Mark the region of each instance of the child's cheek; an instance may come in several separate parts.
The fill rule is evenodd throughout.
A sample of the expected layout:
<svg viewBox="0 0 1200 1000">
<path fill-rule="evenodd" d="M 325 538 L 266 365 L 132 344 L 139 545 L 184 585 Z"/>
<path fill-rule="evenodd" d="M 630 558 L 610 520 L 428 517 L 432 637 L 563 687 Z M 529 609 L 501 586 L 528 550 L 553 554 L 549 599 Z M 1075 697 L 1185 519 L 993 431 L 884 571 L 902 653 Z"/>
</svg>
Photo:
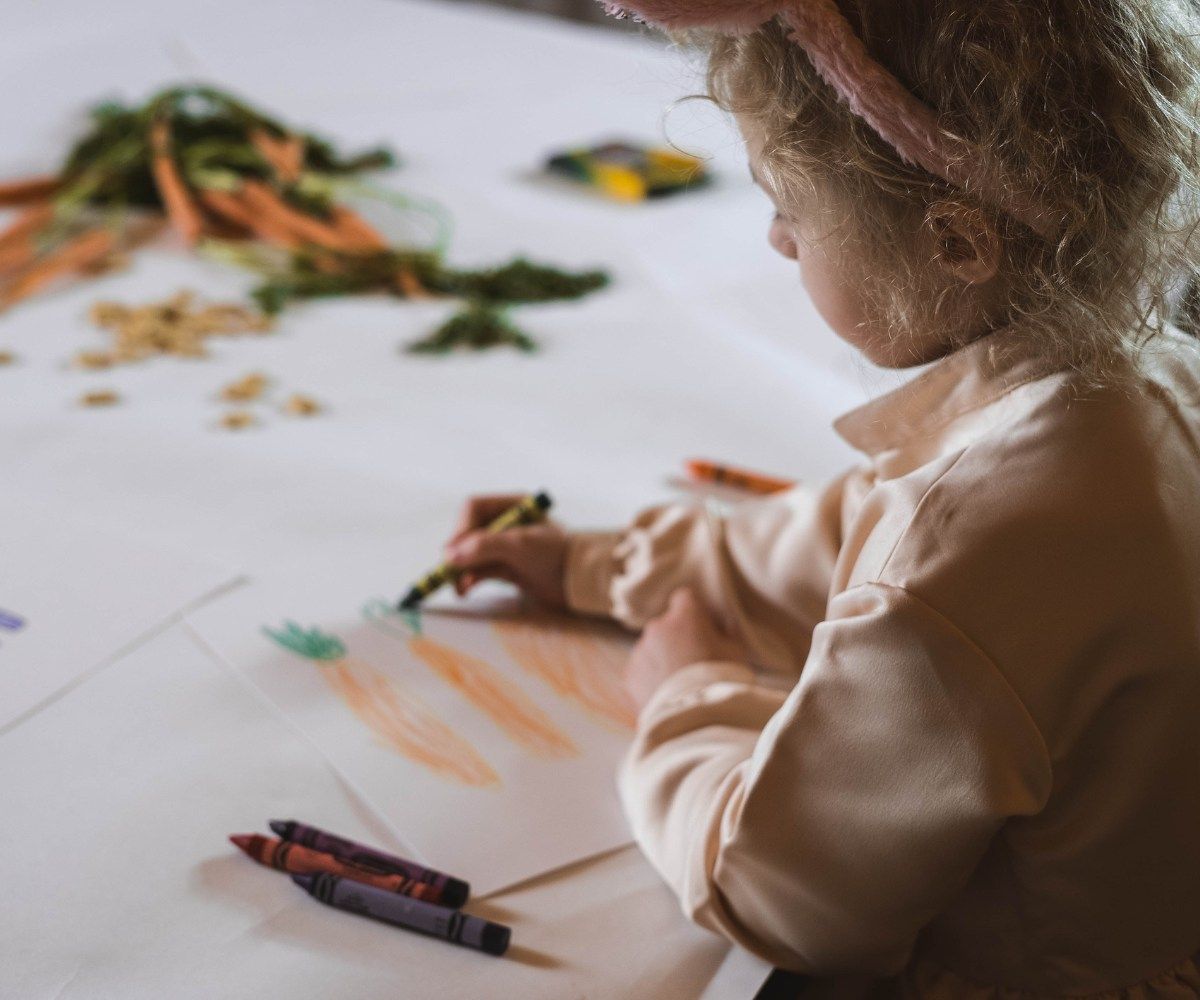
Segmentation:
<svg viewBox="0 0 1200 1000">
<path fill-rule="evenodd" d="M 851 280 L 851 270 L 842 266 L 826 251 L 824 242 L 798 241 L 796 245 L 796 259 L 800 268 L 802 282 L 819 313 L 838 336 L 860 349 L 866 346 L 861 343 L 864 335 L 865 315 L 857 281 Z"/>
</svg>

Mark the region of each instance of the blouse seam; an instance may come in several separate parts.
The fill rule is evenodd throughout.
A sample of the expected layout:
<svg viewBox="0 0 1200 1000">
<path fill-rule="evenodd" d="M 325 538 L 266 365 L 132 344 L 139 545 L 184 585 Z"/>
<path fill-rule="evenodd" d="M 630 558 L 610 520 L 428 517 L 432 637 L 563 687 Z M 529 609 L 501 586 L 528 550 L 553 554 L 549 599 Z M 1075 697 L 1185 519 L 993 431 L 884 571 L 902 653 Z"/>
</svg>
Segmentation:
<svg viewBox="0 0 1200 1000">
<path fill-rule="evenodd" d="M 968 445 L 961 448 L 950 464 L 928 485 L 918 501 L 903 528 L 897 537 L 878 571 L 878 575 L 882 576 L 886 571 L 894 556 L 902 543 L 909 533 L 919 514 L 942 479 L 951 472 L 966 453 L 970 446 Z"/>
<path fill-rule="evenodd" d="M 880 586 L 898 590 L 920 604 L 944 622 L 987 661 L 1020 706 L 1029 723 L 1037 734 L 1045 759 L 1047 769 L 1053 780 L 1053 770 L 1049 750 L 1040 729 L 1025 703 L 992 656 L 985 651 L 979 644 L 943 613 L 905 587 L 887 583 L 882 579 L 900 546 L 907 537 L 920 512 L 930 500 L 935 490 L 942 481 L 958 464 L 970 448 L 969 444 L 961 448 L 950 464 L 928 485 L 878 570 L 874 582 Z"/>
<path fill-rule="evenodd" d="M 1042 766 L 1047 776 L 1047 791 L 1038 803 L 1039 812 L 1045 805 L 1054 783 L 1054 771 L 1048 747 L 1040 728 L 1022 698 L 993 658 L 979 644 L 943 613 L 928 602 L 907 588 L 876 579 L 858 586 L 874 586 L 900 593 L 938 619 L 985 661 L 1010 694 L 1036 738 Z M 1017 906 L 1022 927 L 1022 955 L 1026 954 L 1028 931 L 1024 903 L 1024 894 L 1022 890 Z M 967 976 L 961 976 L 965 981 L 971 981 Z M 1011 867 L 1011 856 L 1007 859 Z M 956 970 L 948 970 L 960 975 Z"/>
<path fill-rule="evenodd" d="M 974 640 L 949 618 L 918 595 L 907 588 L 876 579 L 859 585 L 851 590 L 855 590 L 861 587 L 875 586 L 901 593 L 939 619 L 989 664 L 996 675 L 1003 683 L 1020 709 L 1037 739 L 1044 765 L 1052 787 L 1054 771 L 1048 746 L 1039 726 L 1020 695 L 1012 685 L 1007 676 L 992 657 Z M 1046 803 L 1044 798 L 1039 805 L 1039 809 Z"/>
</svg>

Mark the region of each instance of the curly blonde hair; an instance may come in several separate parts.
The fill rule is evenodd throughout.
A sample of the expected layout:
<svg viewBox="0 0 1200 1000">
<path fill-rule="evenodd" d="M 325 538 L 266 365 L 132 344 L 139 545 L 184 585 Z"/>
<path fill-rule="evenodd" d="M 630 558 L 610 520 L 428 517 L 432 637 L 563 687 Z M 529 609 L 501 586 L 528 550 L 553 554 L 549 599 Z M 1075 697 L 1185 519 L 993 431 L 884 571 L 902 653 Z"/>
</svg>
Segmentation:
<svg viewBox="0 0 1200 1000">
<path fill-rule="evenodd" d="M 1200 177 L 1200 23 L 1192 0 L 843 0 L 841 7 L 874 56 L 938 113 L 941 125 L 987 150 L 1044 203 L 1062 212 L 1067 224 L 1059 237 L 1049 241 L 918 168 L 905 165 L 892 148 L 839 101 L 777 19 L 742 37 L 707 36 L 709 96 L 766 137 L 760 167 L 778 202 L 801 211 L 816 200 L 839 220 L 835 232 L 856 262 L 869 306 L 899 342 L 909 331 L 943 325 L 951 336 L 965 307 L 964 291 L 915 253 L 913 236 L 938 202 L 983 214 L 1001 238 L 1008 316 L 1095 385 L 1119 382 L 1125 363 L 1160 330 L 1179 277 L 1200 270 L 1195 233 L 1200 218 L 1196 194 Z"/>
</svg>

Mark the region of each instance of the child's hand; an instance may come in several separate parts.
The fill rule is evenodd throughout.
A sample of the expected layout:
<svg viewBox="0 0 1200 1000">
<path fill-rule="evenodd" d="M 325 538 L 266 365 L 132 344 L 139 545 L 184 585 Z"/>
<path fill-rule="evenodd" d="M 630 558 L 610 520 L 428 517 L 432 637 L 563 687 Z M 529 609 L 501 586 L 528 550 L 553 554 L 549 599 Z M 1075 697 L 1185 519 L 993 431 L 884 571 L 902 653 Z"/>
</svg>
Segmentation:
<svg viewBox="0 0 1200 1000">
<path fill-rule="evenodd" d="M 747 662 L 746 652 L 741 645 L 722 631 L 713 617 L 689 589 L 681 588 L 672 594 L 665 612 L 647 624 L 631 655 L 625 674 L 625 686 L 639 709 L 645 705 L 661 683 L 674 673 L 693 664 L 712 661 Z"/>
<path fill-rule="evenodd" d="M 559 609 L 566 608 L 564 580 L 568 536 L 561 527 L 550 521 L 489 534 L 480 528 L 523 499 L 523 495 L 475 496 L 464 505 L 455 534 L 446 545 L 447 560 L 464 571 L 455 583 L 458 594 L 463 595 L 482 579 L 499 579 L 513 583 L 545 605 Z"/>
</svg>

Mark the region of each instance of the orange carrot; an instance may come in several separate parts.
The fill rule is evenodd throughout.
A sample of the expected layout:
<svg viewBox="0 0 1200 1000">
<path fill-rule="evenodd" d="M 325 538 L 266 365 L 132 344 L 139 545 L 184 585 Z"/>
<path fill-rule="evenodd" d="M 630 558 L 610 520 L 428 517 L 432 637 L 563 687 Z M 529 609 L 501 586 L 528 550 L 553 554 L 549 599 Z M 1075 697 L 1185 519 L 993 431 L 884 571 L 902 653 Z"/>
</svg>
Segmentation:
<svg viewBox="0 0 1200 1000">
<path fill-rule="evenodd" d="M 270 243 L 290 249 L 297 249 L 304 243 L 294 233 L 274 220 L 254 211 L 241 195 L 214 189 L 201 189 L 198 194 L 199 201 L 205 208 L 221 219 L 252 233 Z"/>
<path fill-rule="evenodd" d="M 150 127 L 150 139 L 152 154 L 151 166 L 153 177 L 171 223 L 189 245 L 195 245 L 203 230 L 203 219 L 176 165 L 172 150 L 170 127 L 166 119 L 160 117 Z"/>
<path fill-rule="evenodd" d="M 0 273 L 26 266 L 37 253 L 36 239 L 41 229 L 50 222 L 54 215 L 53 207 L 47 202 L 28 207 L 7 230 L 0 234 Z"/>
<path fill-rule="evenodd" d="M 219 240 L 232 241 L 246 240 L 254 236 L 253 232 L 244 225 L 237 224 L 224 217 L 220 217 L 211 212 L 207 212 L 205 220 L 205 231 L 207 235 Z M 203 205 L 203 199 L 198 197 L 198 201 Z"/>
<path fill-rule="evenodd" d="M 332 223 L 336 230 L 355 243 L 364 251 L 382 251 L 388 248 L 387 242 L 381 234 L 358 214 L 343 206 L 335 206 L 332 211 Z M 424 287 L 410 267 L 402 266 L 397 272 L 396 283 L 405 296 L 411 299 L 432 298 L 431 294 Z"/>
<path fill-rule="evenodd" d="M 48 199 L 56 194 L 60 186 L 58 178 L 51 176 L 37 176 L 0 184 L 0 207 L 19 206 Z"/>
<path fill-rule="evenodd" d="M 427 299 L 432 297 L 431 293 L 422 285 L 413 270 L 406 266 L 402 266 L 396 274 L 396 282 L 405 297 L 412 299 Z"/>
<path fill-rule="evenodd" d="M 157 237 L 166 226 L 166 220 L 156 216 L 142 218 L 134 217 L 126 221 L 121 235 L 123 248 L 127 250 L 139 247 Z"/>
<path fill-rule="evenodd" d="M 95 264 L 114 251 L 115 243 L 112 233 L 108 229 L 97 228 L 88 230 L 34 262 L 8 285 L 0 291 L 0 312 L 27 298 L 52 281 Z"/>
<path fill-rule="evenodd" d="M 360 252 L 365 249 L 358 240 L 345 236 L 330 224 L 307 214 L 289 205 L 269 186 L 258 181 L 248 180 L 243 183 L 241 190 L 245 203 L 261 217 L 269 218 L 290 231 L 305 242 L 329 249 L 352 252 Z"/>
<path fill-rule="evenodd" d="M 377 250 L 387 250 L 388 243 L 379 232 L 355 212 L 343 206 L 335 206 L 332 211 L 332 226 L 349 241 L 354 241 L 364 249 Z"/>
<path fill-rule="evenodd" d="M 220 219 L 247 230 L 259 238 L 273 245 L 292 250 L 298 250 L 306 246 L 306 242 L 275 219 L 255 213 L 241 193 L 236 194 L 210 189 L 200 191 L 199 197 L 203 206 Z M 316 254 L 314 263 L 324 273 L 334 273 L 342 269 L 337 260 L 326 254 Z"/>
<path fill-rule="evenodd" d="M 304 140 L 294 135 L 276 137 L 261 129 L 256 129 L 250 133 L 251 142 L 272 168 L 280 179 L 287 183 L 293 183 L 298 180 L 303 170 L 304 150 Z"/>
</svg>

